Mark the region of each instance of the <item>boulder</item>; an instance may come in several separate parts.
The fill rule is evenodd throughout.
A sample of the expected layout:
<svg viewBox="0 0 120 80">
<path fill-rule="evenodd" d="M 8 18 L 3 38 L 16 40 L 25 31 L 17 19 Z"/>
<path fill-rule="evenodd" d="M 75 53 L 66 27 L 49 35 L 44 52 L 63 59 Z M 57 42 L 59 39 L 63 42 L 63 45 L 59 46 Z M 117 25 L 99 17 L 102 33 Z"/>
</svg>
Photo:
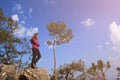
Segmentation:
<svg viewBox="0 0 120 80">
<path fill-rule="evenodd" d="M 15 79 L 16 80 L 24 80 L 22 79 L 27 80 L 50 80 L 50 78 L 48 74 L 46 69 L 42 68 L 38 68 L 34 69 L 28 68 L 30 69 L 26 69 L 21 71 L 16 74 Z"/>
<path fill-rule="evenodd" d="M 14 65 L 8 65 L 0 64 L 0 80 L 13 80 L 14 76 L 16 73 L 16 68 L 18 68 Z"/>
</svg>

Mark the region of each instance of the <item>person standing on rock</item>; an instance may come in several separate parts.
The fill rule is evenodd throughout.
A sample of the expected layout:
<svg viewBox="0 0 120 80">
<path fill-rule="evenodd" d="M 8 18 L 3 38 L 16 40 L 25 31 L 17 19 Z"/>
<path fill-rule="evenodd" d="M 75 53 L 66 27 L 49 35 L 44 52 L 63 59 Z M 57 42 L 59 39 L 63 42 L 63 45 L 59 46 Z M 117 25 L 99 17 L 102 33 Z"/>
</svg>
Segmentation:
<svg viewBox="0 0 120 80">
<path fill-rule="evenodd" d="M 40 42 L 38 40 L 39 34 L 37 33 L 35 33 L 30 41 L 32 45 L 32 52 L 33 54 L 32 55 L 31 68 L 35 68 L 36 66 L 37 61 L 38 62 L 41 57 L 40 51 L 39 50 Z"/>
</svg>

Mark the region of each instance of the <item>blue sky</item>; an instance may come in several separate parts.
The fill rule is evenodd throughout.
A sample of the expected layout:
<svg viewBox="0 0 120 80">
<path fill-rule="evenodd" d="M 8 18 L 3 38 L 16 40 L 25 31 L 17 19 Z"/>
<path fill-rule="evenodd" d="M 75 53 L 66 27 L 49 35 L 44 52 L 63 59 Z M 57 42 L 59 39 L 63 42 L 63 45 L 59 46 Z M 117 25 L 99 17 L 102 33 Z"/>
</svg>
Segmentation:
<svg viewBox="0 0 120 80">
<path fill-rule="evenodd" d="M 28 39 L 30 39 L 34 32 L 39 32 L 39 40 L 41 44 L 40 49 L 42 57 L 42 59 L 38 62 L 38 66 L 47 68 L 49 72 L 52 67 L 53 69 L 53 54 L 52 49 L 47 46 L 46 46 L 45 42 L 50 39 L 50 40 L 53 38 L 48 35 L 48 31 L 47 30 L 46 25 L 53 21 L 57 21 L 61 20 L 65 22 L 67 24 L 67 28 L 68 28 L 72 29 L 74 37 L 69 44 L 68 44 L 57 46 L 57 67 L 59 67 L 59 65 L 63 65 L 65 63 L 70 63 L 73 61 L 77 61 L 81 59 L 81 60 L 85 61 L 86 66 L 88 67 L 90 66 L 92 62 L 96 62 L 97 60 L 101 59 L 105 62 L 109 60 L 112 66 L 112 67 L 107 74 L 107 76 L 109 80 L 113 80 L 116 76 L 115 68 L 120 65 L 120 36 L 120 9 L 119 0 L 0 0 L 0 7 L 3 8 L 4 12 L 6 16 L 11 16 L 16 22 L 17 20 L 20 25 L 20 30 L 16 30 L 16 34 L 21 37 L 25 37 Z"/>
</svg>

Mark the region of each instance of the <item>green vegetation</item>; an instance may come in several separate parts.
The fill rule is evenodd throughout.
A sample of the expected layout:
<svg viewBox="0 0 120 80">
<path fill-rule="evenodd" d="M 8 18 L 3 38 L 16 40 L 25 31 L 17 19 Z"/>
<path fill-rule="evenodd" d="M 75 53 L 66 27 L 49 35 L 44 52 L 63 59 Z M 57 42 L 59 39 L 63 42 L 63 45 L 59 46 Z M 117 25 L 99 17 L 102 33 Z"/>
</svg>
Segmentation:
<svg viewBox="0 0 120 80">
<path fill-rule="evenodd" d="M 76 62 L 74 61 L 70 64 L 66 64 L 63 66 L 59 66 L 61 67 L 57 70 L 58 78 L 60 80 L 89 80 L 87 79 L 92 80 L 107 80 L 106 75 L 107 74 L 105 74 L 107 70 L 111 67 L 109 63 L 110 62 L 105 63 L 104 64 L 102 60 L 98 60 L 97 63 L 98 64 L 92 63 L 91 67 L 87 68 L 85 66 L 84 62 L 80 60 L 81 61 Z M 51 76 L 51 80 L 54 80 L 53 76 L 55 75 Z"/>
<path fill-rule="evenodd" d="M 0 11 L 0 63 L 7 64 L 17 64 L 21 69 L 22 67 L 22 63 L 23 65 L 22 59 L 23 55 L 28 54 L 30 51 L 29 45 L 26 39 L 27 38 L 19 38 L 14 34 L 15 30 L 19 28 L 18 26 L 19 26 L 17 22 L 13 21 L 11 17 L 6 17 L 3 12 L 1 8 Z"/>
<path fill-rule="evenodd" d="M 120 80 L 120 67 L 117 67 L 118 75 L 117 76 L 117 80 Z"/>
</svg>

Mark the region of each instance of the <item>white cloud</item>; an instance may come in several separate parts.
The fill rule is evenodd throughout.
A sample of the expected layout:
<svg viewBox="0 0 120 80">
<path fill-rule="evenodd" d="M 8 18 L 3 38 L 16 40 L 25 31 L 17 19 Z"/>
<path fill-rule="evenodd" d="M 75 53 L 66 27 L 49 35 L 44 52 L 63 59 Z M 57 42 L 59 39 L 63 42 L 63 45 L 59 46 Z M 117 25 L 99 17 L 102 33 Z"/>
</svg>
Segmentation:
<svg viewBox="0 0 120 80">
<path fill-rule="evenodd" d="M 26 32 L 26 36 L 33 36 L 34 33 L 38 33 L 38 28 L 37 27 L 31 28 L 33 27 L 29 28 Z"/>
<path fill-rule="evenodd" d="M 112 47 L 112 51 L 116 52 L 120 52 L 120 47 L 118 46 L 113 45 Z"/>
<path fill-rule="evenodd" d="M 109 58 L 111 63 L 117 67 L 120 66 L 120 56 L 109 56 L 111 57 L 107 57 Z"/>
<path fill-rule="evenodd" d="M 12 16 L 12 18 L 14 21 L 19 21 L 21 23 L 19 24 L 19 28 L 17 30 L 15 30 L 15 34 L 18 35 L 19 37 L 25 37 L 25 36 L 33 36 L 34 33 L 38 33 L 38 28 L 37 27 L 29 27 L 29 28 L 24 26 L 25 23 L 27 23 L 25 21 L 28 16 L 31 17 L 31 14 L 33 12 L 33 9 L 31 8 L 28 9 L 29 11 L 28 12 L 24 10 L 23 6 L 20 4 L 18 3 L 13 4 L 14 5 L 13 11 L 14 13 L 18 13 Z M 27 12 L 28 15 L 26 17 L 25 15 L 24 12 Z M 19 21 L 19 18 L 20 18 L 21 21 Z M 19 18 L 18 18 L 18 15 L 19 15 Z M 19 14 L 17 15 L 17 14 Z M 22 20 L 21 19 L 22 19 Z"/>
<path fill-rule="evenodd" d="M 102 47 L 102 45 L 98 45 L 97 48 L 100 50 L 102 50 L 103 45 Z"/>
<path fill-rule="evenodd" d="M 29 10 L 30 15 L 32 13 L 33 9 L 31 7 Z"/>
<path fill-rule="evenodd" d="M 15 3 L 14 6 L 13 10 L 21 10 L 22 8 L 21 4 Z"/>
<path fill-rule="evenodd" d="M 32 8 L 28 8 L 28 11 L 26 11 L 22 5 L 18 3 L 13 4 L 14 6 L 12 10 L 13 10 L 13 12 L 18 14 L 20 18 L 21 19 L 25 20 L 28 16 L 29 17 L 31 18 L 31 14 L 33 11 L 33 9 Z"/>
<path fill-rule="evenodd" d="M 19 25 L 19 28 L 15 30 L 14 34 L 20 37 L 24 37 L 25 31 L 26 31 L 25 27 L 24 27 L 21 25 Z"/>
<path fill-rule="evenodd" d="M 19 21 L 19 18 L 17 14 L 13 14 L 15 15 L 12 15 L 12 20 L 15 21 Z"/>
<path fill-rule="evenodd" d="M 91 18 L 89 18 L 83 21 L 81 21 L 81 24 L 87 26 L 91 26 L 95 23 L 94 22 Z"/>
<path fill-rule="evenodd" d="M 29 8 L 29 13 L 28 11 L 29 15 L 30 19 L 31 18 L 31 14 L 33 11 L 33 9 L 31 8 Z"/>
<path fill-rule="evenodd" d="M 105 44 L 107 46 L 111 45 L 110 44 L 110 42 L 106 41 Z"/>
<path fill-rule="evenodd" d="M 120 51 L 120 25 L 116 25 L 118 24 L 114 21 L 109 25 L 110 39 L 113 45 L 112 49 L 115 51 Z"/>
<path fill-rule="evenodd" d="M 18 3 L 15 3 L 14 6 L 13 11 L 17 13 L 18 14 L 22 14 L 26 11 L 24 11 L 22 5 Z"/>
<path fill-rule="evenodd" d="M 33 36 L 34 33 L 38 33 L 38 28 L 37 27 L 31 28 L 33 27 L 27 28 L 26 29 L 23 25 L 19 25 L 19 28 L 15 30 L 14 34 L 20 37 L 29 37 Z"/>
<path fill-rule="evenodd" d="M 105 41 L 107 42 L 104 42 L 104 44 L 101 44 L 97 45 L 97 49 L 99 50 L 103 50 L 103 49 L 107 50 L 107 49 L 111 50 L 111 45 L 109 41 Z"/>
<path fill-rule="evenodd" d="M 25 24 L 25 21 L 23 20 L 19 23 L 24 24 Z"/>
</svg>

